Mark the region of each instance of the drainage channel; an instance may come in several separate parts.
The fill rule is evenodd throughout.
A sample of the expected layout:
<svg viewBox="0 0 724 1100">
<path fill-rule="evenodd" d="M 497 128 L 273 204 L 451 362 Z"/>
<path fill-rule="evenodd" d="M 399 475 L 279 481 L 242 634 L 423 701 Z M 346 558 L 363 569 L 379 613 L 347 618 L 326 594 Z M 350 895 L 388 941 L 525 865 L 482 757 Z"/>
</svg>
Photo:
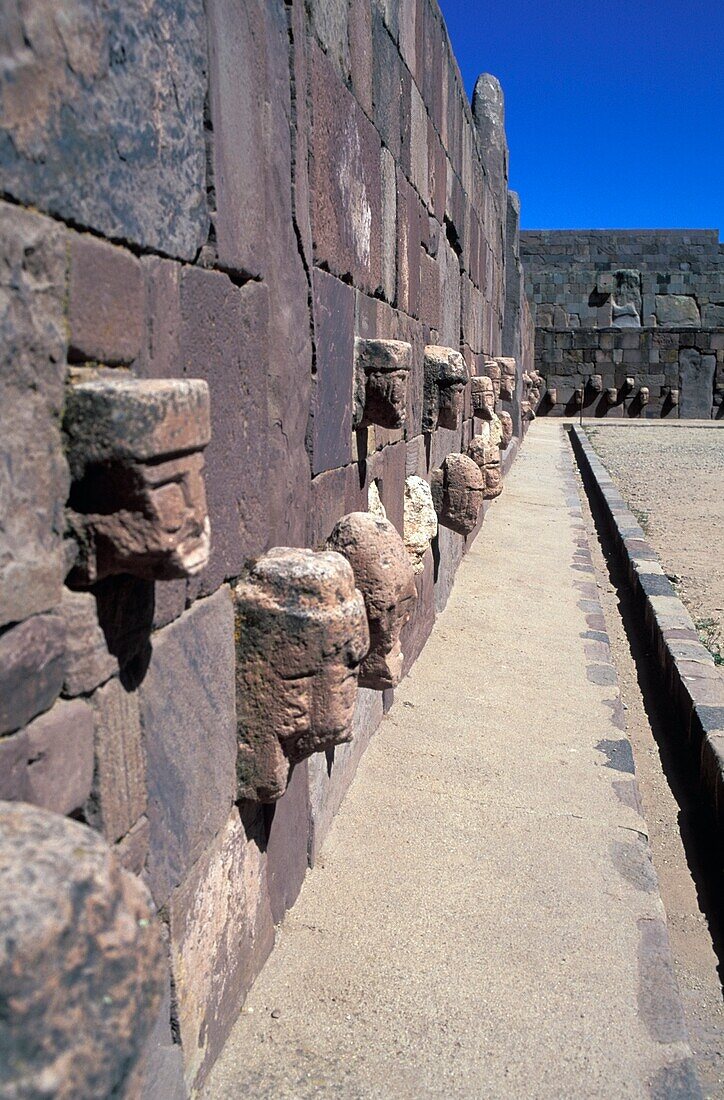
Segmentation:
<svg viewBox="0 0 724 1100">
<path fill-rule="evenodd" d="M 704 1095 L 711 1098 L 724 1098 L 724 1006 L 722 996 L 724 969 L 724 884 L 722 880 L 722 853 L 707 805 L 702 797 L 697 766 L 686 753 L 688 747 L 674 727 L 627 578 L 600 507 L 574 462 L 580 497 L 614 661 L 616 665 L 637 774 L 661 894 L 667 913 L 673 958 L 685 1012 L 690 1041 Z"/>
</svg>

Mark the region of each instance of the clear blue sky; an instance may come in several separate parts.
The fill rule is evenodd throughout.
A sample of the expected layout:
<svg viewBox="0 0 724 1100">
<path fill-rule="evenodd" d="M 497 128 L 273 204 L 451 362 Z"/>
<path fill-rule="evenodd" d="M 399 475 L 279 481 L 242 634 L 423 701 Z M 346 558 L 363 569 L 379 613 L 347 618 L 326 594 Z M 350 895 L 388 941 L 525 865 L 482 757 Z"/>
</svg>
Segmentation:
<svg viewBox="0 0 724 1100">
<path fill-rule="evenodd" d="M 488 71 L 499 77 L 505 94 L 511 187 L 521 194 L 523 228 L 717 228 L 724 236 L 724 0 L 439 0 L 469 97 L 479 72 Z"/>
</svg>

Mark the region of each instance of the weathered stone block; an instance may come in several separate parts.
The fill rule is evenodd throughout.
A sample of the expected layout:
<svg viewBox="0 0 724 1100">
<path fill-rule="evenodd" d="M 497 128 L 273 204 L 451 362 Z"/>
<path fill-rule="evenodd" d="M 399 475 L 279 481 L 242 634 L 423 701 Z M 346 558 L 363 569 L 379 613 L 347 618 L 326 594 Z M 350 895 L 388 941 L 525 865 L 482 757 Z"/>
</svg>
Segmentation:
<svg viewBox="0 0 724 1100">
<path fill-rule="evenodd" d="M 26 789 L 27 801 L 60 814 L 67 814 L 83 806 L 90 793 L 93 779 L 93 717 L 91 707 L 83 700 L 66 701 L 60 700 L 51 710 L 37 718 L 26 727 L 28 751 L 27 784 Z"/>
<path fill-rule="evenodd" d="M 356 589 L 352 567 L 340 554 L 278 547 L 261 557 L 233 591 L 235 610 L 238 797 L 269 803 L 283 796 L 292 766 L 308 756 L 349 740 L 357 690 L 359 665 L 369 649 L 369 635 L 363 598 Z"/>
<path fill-rule="evenodd" d="M 203 114 L 206 85 L 206 30 L 202 0 L 161 0 L 150 9 L 140 0 L 101 9 L 79 0 L 33 0 L 29 4 L 12 0 L 5 17 L 0 89 L 0 162 L 5 190 L 24 203 L 36 205 L 75 224 L 92 228 L 105 235 L 192 260 L 207 236 L 204 122 Z"/>
<path fill-rule="evenodd" d="M 146 761 L 141 732 L 138 693 L 127 691 L 118 679 L 113 679 L 92 696 L 95 715 L 95 779 L 92 797 L 87 813 L 88 821 L 102 831 L 106 839 L 113 844 L 129 832 L 147 808 L 146 773 Z"/>
<path fill-rule="evenodd" d="M 177 885 L 225 821 L 235 796 L 236 726 L 234 704 L 234 632 L 233 609 L 229 589 L 224 587 L 211 597 L 198 602 L 179 619 L 155 635 L 152 658 L 145 677 L 138 690 L 147 761 L 148 813 L 150 828 L 149 880 L 157 905 L 164 904 L 172 887 Z"/>
<path fill-rule="evenodd" d="M 354 390 L 355 357 L 354 350 L 354 311 L 355 301 L 353 289 L 327 273 L 315 269 L 313 277 L 314 312 L 316 355 L 316 382 L 311 411 L 309 430 L 313 474 L 348 464 L 352 456 L 352 397 Z"/>
<path fill-rule="evenodd" d="M 0 466 L 13 475 L 0 477 L 0 626 L 52 608 L 59 602 L 65 568 L 62 546 L 63 522 L 62 505 L 68 493 L 68 470 L 62 451 L 59 425 L 66 371 L 64 317 L 66 262 L 63 231 L 53 222 L 0 202 L 0 248 L 3 258 L 0 278 Z"/>
<path fill-rule="evenodd" d="M 402 676 L 403 658 L 400 641 L 400 632 L 409 618 L 417 596 L 413 569 L 400 534 L 387 519 L 363 511 L 345 515 L 336 525 L 327 542 L 327 548 L 343 555 L 352 566 L 355 583 L 364 599 L 370 638 L 369 650 L 361 665 L 359 677 L 360 686 L 380 690 L 397 686 Z"/>
<path fill-rule="evenodd" d="M 410 344 L 402 341 L 374 339 L 355 339 L 355 402 L 353 426 L 357 429 L 376 424 L 389 429 L 397 429 L 404 426 L 406 418 L 408 377 L 410 372 L 412 348 Z"/>
<path fill-rule="evenodd" d="M 483 429 L 487 429 L 472 438 L 467 449 L 467 454 L 476 464 L 483 475 L 484 481 L 484 487 L 483 496 L 485 500 L 494 499 L 502 493 L 503 485 L 500 453 L 500 449 L 497 443 L 491 441 L 490 425 L 484 421 Z"/>
<path fill-rule="evenodd" d="M 0 1016 L 1 1081 L 7 1096 L 51 1095 L 58 1100 L 124 1095 L 135 1066 L 141 1056 L 161 1002 L 163 985 L 163 957 L 159 934 L 147 890 L 137 879 L 123 870 L 100 836 L 84 825 L 26 804 L 0 804 L 0 999 L 9 1009 Z"/>
<path fill-rule="evenodd" d="M 404 543 L 411 560 L 415 574 L 421 574 L 425 567 L 425 558 L 431 542 L 438 530 L 438 521 L 429 484 L 419 475 L 411 475 L 406 478 L 404 494 Z"/>
<path fill-rule="evenodd" d="M 657 294 L 655 298 L 656 306 L 656 315 L 659 325 L 669 328 L 692 327 L 698 327 L 701 322 L 699 310 L 696 300 L 693 296 L 672 294 L 662 295 Z"/>
<path fill-rule="evenodd" d="M 178 1015 L 178 1024 L 184 1057 L 186 1082 L 189 1089 L 200 1086 L 218 1054 L 237 1016 L 247 993 L 274 944 L 274 927 L 268 898 L 265 863 L 261 850 L 261 836 L 246 836 L 236 808 L 228 814 L 218 834 L 171 896 L 170 905 L 171 956 Z"/>
<path fill-rule="evenodd" d="M 487 375 L 475 376 L 471 379 L 471 394 L 472 410 L 475 417 L 490 421 L 495 414 L 495 405 L 496 401 L 494 380 Z"/>
<path fill-rule="evenodd" d="M 431 478 L 431 487 L 432 497 L 439 524 L 463 535 L 469 534 L 477 525 L 483 504 L 485 483 L 480 470 L 474 461 L 466 455 L 452 453 L 447 455 L 439 468 L 433 471 Z"/>
<path fill-rule="evenodd" d="M 211 405 L 211 440 L 205 452 L 205 484 L 212 533 L 211 558 L 202 576 L 190 583 L 191 596 L 214 592 L 224 579 L 240 575 L 245 560 L 262 551 L 268 539 L 268 493 L 267 380 L 269 372 L 268 333 L 268 289 L 261 283 L 250 283 L 238 289 L 225 274 L 185 267 L 181 278 L 182 353 L 185 376 L 205 378 L 209 386 Z"/>
<path fill-rule="evenodd" d="M 144 279 L 140 261 L 128 252 L 91 236 L 72 233 L 69 237 L 69 295 L 68 300 L 69 356 L 75 360 L 92 360 L 108 365 L 133 363 L 141 351 L 144 326 Z"/>
<path fill-rule="evenodd" d="M 59 615 L 45 614 L 35 616 L 16 626 L 7 629 L 0 637 L 0 733 L 10 732 L 23 726 L 38 714 L 50 708 L 61 691 L 65 672 L 65 623 Z"/>
<path fill-rule="evenodd" d="M 130 574 L 151 579 L 169 579 L 194 575 L 206 567 L 209 551 L 209 525 L 202 474 L 202 452 L 210 437 L 208 385 L 202 380 L 142 380 L 112 377 L 110 373 L 69 387 L 63 424 L 72 478 L 68 522 L 79 552 L 70 579 L 86 586 L 113 574 Z"/>
<path fill-rule="evenodd" d="M 63 689 L 67 696 L 86 694 L 107 680 L 118 671 L 118 659 L 109 651 L 105 636 L 99 624 L 96 599 L 93 594 L 85 592 L 75 592 L 65 588 L 63 592 L 59 612 L 65 623 L 66 633 L 65 645 L 66 649 L 65 674 Z"/>
</svg>

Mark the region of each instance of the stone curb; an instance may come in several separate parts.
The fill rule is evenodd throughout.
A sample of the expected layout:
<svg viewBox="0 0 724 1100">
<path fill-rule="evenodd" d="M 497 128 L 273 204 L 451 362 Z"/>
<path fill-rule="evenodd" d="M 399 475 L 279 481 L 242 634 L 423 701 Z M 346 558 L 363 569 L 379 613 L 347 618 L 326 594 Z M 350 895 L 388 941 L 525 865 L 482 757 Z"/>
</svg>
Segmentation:
<svg viewBox="0 0 724 1100">
<path fill-rule="evenodd" d="M 710 801 L 719 829 L 724 832 L 724 678 L 717 669 L 712 656 L 699 640 L 693 621 L 664 572 L 655 553 L 582 429 L 574 425 L 569 428 L 573 450 L 584 478 L 588 480 L 603 508 L 618 551 L 626 565 L 629 582 L 642 609 L 647 633 L 651 641 L 666 695 L 692 751 L 697 754 L 703 786 Z"/>
</svg>

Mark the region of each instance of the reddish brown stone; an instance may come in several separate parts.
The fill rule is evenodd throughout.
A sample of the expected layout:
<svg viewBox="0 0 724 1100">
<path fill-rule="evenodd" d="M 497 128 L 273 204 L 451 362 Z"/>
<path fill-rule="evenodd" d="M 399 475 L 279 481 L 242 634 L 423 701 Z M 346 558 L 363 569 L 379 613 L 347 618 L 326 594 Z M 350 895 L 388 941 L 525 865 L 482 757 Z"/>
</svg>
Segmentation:
<svg viewBox="0 0 724 1100">
<path fill-rule="evenodd" d="M 93 717 L 91 707 L 83 700 L 60 700 L 51 710 L 37 718 L 26 729 L 28 752 L 27 783 L 26 787 L 27 801 L 61 814 L 67 814 L 83 806 L 90 794 L 93 778 Z"/>
<path fill-rule="evenodd" d="M 370 648 L 360 667 L 359 682 L 362 687 L 380 690 L 397 686 L 402 676 L 403 658 L 400 642 L 400 632 L 409 618 L 417 596 L 412 565 L 400 535 L 388 520 L 363 512 L 356 512 L 344 516 L 336 525 L 327 543 L 327 548 L 341 553 L 351 564 L 356 585 L 364 598 L 370 637 Z"/>
<path fill-rule="evenodd" d="M 34 616 L 26 621 L 8 629 L 0 637 L 0 733 L 10 732 L 23 726 L 40 713 L 51 707 L 61 690 L 65 672 L 65 624 L 60 615 L 45 614 Z"/>
<path fill-rule="evenodd" d="M 285 792 L 291 766 L 307 756 L 350 739 L 360 662 L 368 651 L 369 639 L 364 603 L 355 587 L 352 569 L 341 555 L 278 547 L 257 561 L 246 578 L 233 588 L 236 613 L 236 692 L 238 735 L 238 797 L 265 802 L 275 801 Z"/>
<path fill-rule="evenodd" d="M 7 1096 L 52 1096 L 56 1100 L 124 1095 L 130 1076 L 141 1055 L 161 1001 L 163 982 L 162 948 L 148 893 L 135 877 L 123 871 L 104 841 L 93 830 L 61 816 L 23 804 L 1 803 L 0 808 L 0 999 L 7 1010 L 0 1014 L 0 1050 L 4 1051 L 0 1077 Z"/>
<path fill-rule="evenodd" d="M 316 350 L 316 376 L 309 430 L 313 474 L 348 464 L 352 456 L 352 399 L 354 388 L 355 357 L 354 350 L 354 314 L 355 298 L 353 289 L 327 273 L 315 269 L 313 277 L 315 342 Z"/>
<path fill-rule="evenodd" d="M 143 272 L 139 260 L 126 251 L 92 236 L 72 233 L 70 237 L 70 271 L 68 312 L 70 357 L 76 361 L 90 360 L 108 365 L 132 363 L 141 351 L 145 317 Z"/>
<path fill-rule="evenodd" d="M 147 807 L 146 776 L 146 763 L 141 731 L 138 696 L 136 692 L 127 691 L 118 679 L 113 679 L 93 695 L 95 718 L 95 777 L 93 795 L 88 812 L 88 821 L 101 830 L 108 842 L 115 842 L 128 833 Z"/>
<path fill-rule="evenodd" d="M 118 671 L 118 662 L 115 656 L 109 652 L 107 642 L 99 623 L 96 600 L 93 594 L 85 592 L 76 592 L 64 588 L 59 611 L 66 625 L 66 665 L 63 689 L 66 696 L 87 694 Z"/>
<path fill-rule="evenodd" d="M 433 500 L 440 524 L 460 534 L 469 534 L 477 525 L 482 507 L 484 494 L 484 479 L 477 465 L 467 456 L 460 454 L 448 454 L 439 469 L 434 470 L 431 479 L 431 488 Z"/>
</svg>

